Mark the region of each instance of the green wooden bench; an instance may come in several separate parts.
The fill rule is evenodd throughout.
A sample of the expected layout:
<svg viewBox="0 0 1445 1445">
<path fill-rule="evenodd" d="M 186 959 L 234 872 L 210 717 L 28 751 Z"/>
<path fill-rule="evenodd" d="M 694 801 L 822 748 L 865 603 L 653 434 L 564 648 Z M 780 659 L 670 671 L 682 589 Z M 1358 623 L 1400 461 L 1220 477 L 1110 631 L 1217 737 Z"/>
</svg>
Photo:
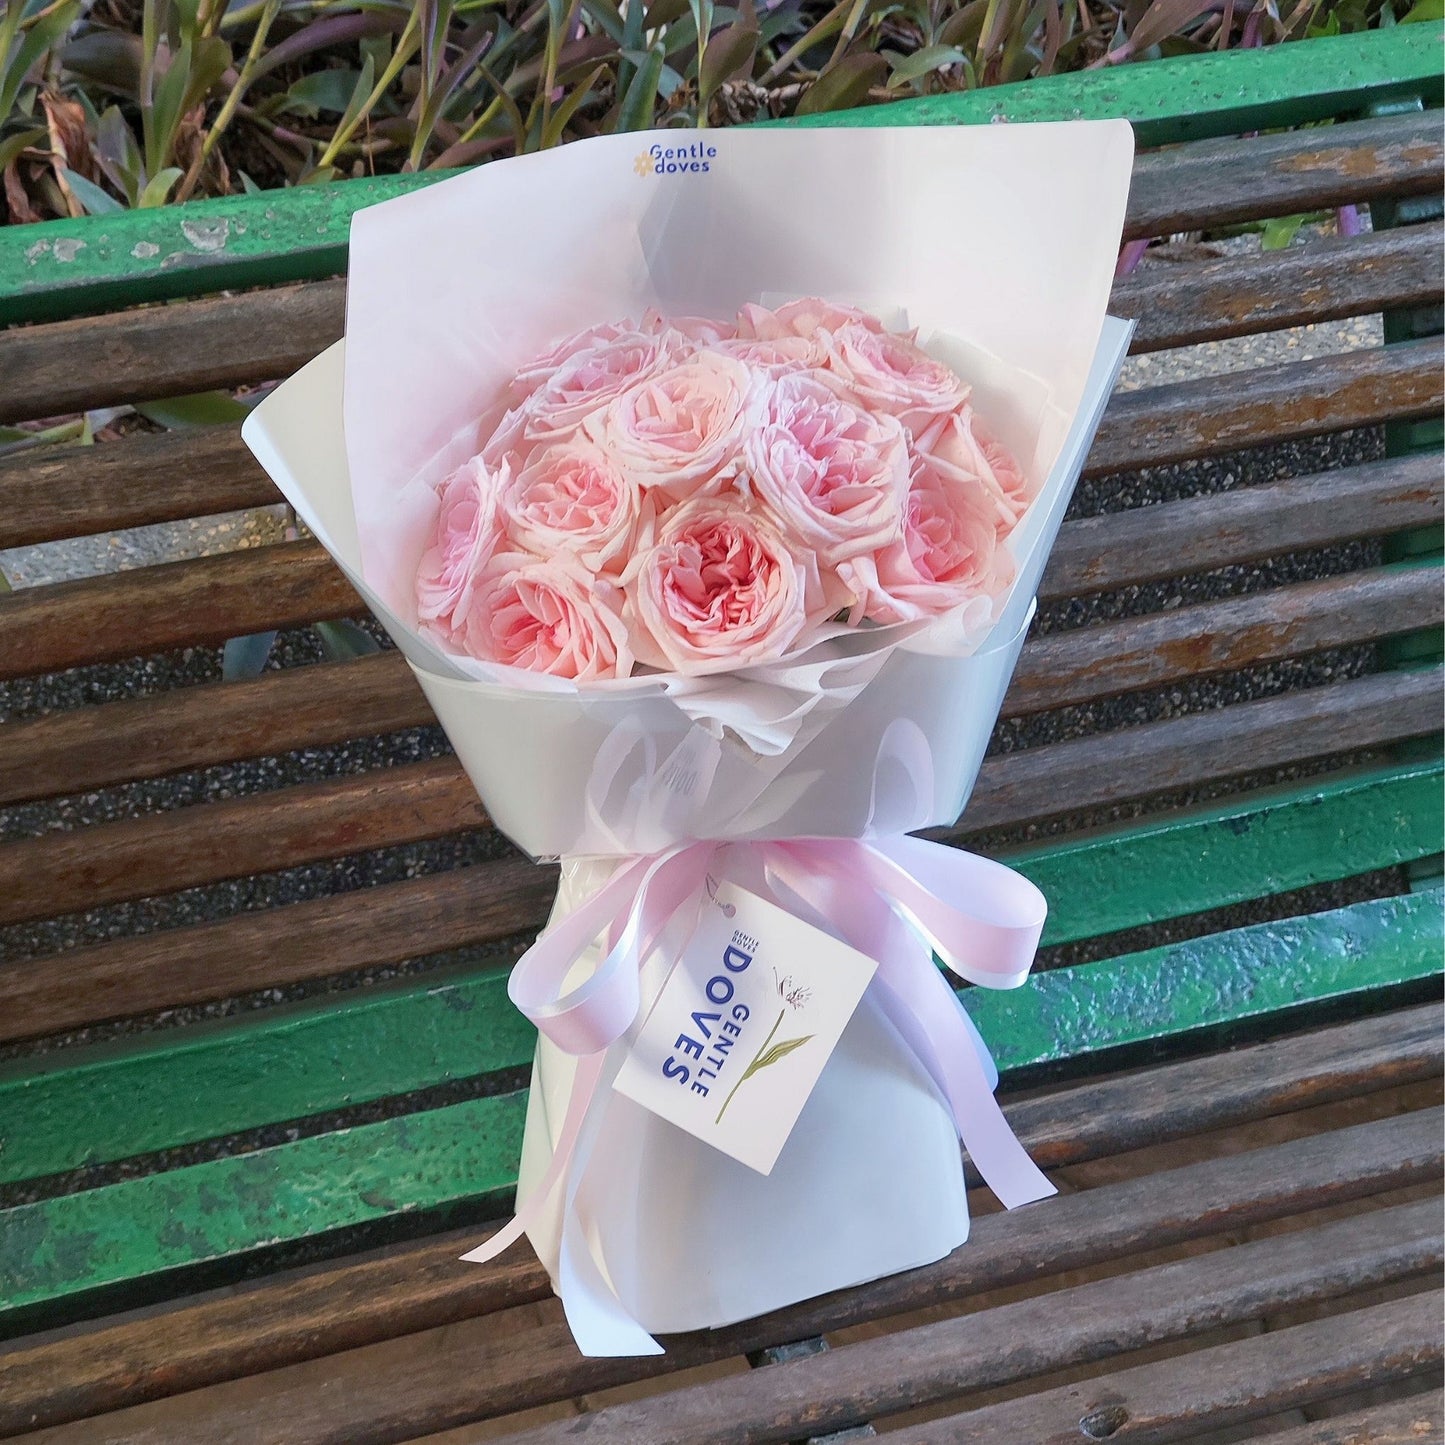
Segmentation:
<svg viewBox="0 0 1445 1445">
<path fill-rule="evenodd" d="M 1372 231 L 1250 255 L 1145 264 L 1117 284 L 1115 309 L 1139 317 L 1138 353 L 1383 313 L 1385 344 L 1121 391 L 1110 407 L 1042 590 L 1041 611 L 968 814 L 944 836 L 1010 857 L 1052 900 L 1038 975 L 1018 993 L 971 995 L 970 1006 L 1000 1058 L 1009 1117 L 1062 1194 L 1016 1214 L 980 1217 L 970 1244 L 937 1265 L 711 1334 L 672 1339 L 656 1360 L 580 1359 L 538 1263 L 521 1247 L 484 1268 L 455 1262 L 510 1207 L 533 1036 L 505 998 L 505 969 L 544 918 L 554 877 L 498 840 L 395 652 L 308 662 L 301 632 L 281 666 L 246 681 L 219 680 L 224 639 L 357 615 L 358 598 L 307 538 L 0 595 L 0 806 L 0 1434 L 49 1441 L 460 1442 L 484 1439 L 747 1442 L 892 1433 L 905 1442 L 1270 1438 L 1282 1444 L 1439 1439 L 1441 958 L 1440 565 L 1441 26 L 1425 24 L 1262 51 L 1166 62 L 826 117 L 826 124 L 954 123 L 1126 114 L 1141 140 L 1126 235 L 1156 238 L 1343 205 L 1370 205 Z M 353 209 L 432 177 L 381 179 L 0 232 L 0 424 L 285 376 L 341 332 L 347 223 Z M 0 456 L 0 549 L 275 503 L 232 424 Z"/>
</svg>

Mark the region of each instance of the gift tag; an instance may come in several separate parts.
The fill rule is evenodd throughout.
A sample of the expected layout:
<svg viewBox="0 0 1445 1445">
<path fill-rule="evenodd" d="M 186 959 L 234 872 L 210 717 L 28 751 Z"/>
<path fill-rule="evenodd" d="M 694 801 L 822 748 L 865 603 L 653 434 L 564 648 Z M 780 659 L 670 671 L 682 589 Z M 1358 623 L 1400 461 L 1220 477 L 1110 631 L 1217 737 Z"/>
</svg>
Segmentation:
<svg viewBox="0 0 1445 1445">
<path fill-rule="evenodd" d="M 750 891 L 722 881 L 702 909 L 698 927 L 669 977 L 614 1081 L 619 1092 L 761 1173 L 769 1174 L 819 1076 L 876 970 L 877 962 Z"/>
</svg>

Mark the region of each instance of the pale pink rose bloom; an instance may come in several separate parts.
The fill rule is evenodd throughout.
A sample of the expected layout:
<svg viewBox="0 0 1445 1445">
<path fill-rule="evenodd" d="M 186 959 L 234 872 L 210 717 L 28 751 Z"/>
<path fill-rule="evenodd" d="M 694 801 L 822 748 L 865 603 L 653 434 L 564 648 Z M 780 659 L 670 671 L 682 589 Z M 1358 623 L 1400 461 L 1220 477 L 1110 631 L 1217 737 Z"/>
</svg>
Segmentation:
<svg viewBox="0 0 1445 1445">
<path fill-rule="evenodd" d="M 416 588 L 420 625 L 452 643 L 466 629 L 474 603 L 473 586 L 475 576 L 489 561 L 502 538 L 497 506 L 498 491 L 510 481 L 510 470 L 506 463 L 493 471 L 477 456 L 455 471 L 439 488 L 440 504 L 430 544 L 419 565 Z"/>
<path fill-rule="evenodd" d="M 980 600 L 990 601 L 1008 586 L 1014 575 L 1013 562 L 994 525 L 994 499 L 978 479 L 963 477 L 946 468 L 935 467 L 927 457 L 917 458 L 905 508 L 903 538 L 875 553 L 863 554 L 839 566 L 840 577 L 854 590 L 857 601 L 849 621 L 867 620 L 883 624 L 912 621 L 945 613 Z"/>
<path fill-rule="evenodd" d="M 814 337 L 820 332 L 832 332 L 851 324 L 882 334 L 885 328 L 878 319 L 858 309 L 835 304 L 813 297 L 787 303 L 773 310 L 753 303 L 745 304 L 739 311 L 737 333 L 743 339 L 776 340 L 787 336 Z"/>
<path fill-rule="evenodd" d="M 968 398 L 969 390 L 950 368 L 930 356 L 907 338 L 850 324 L 832 333 L 830 367 L 863 406 L 897 415 L 914 434 L 934 416 L 958 409 Z"/>
<path fill-rule="evenodd" d="M 525 402 L 525 436 L 534 440 L 553 438 L 571 431 L 635 386 L 671 368 L 677 360 L 671 336 L 629 332 L 569 356 Z"/>
<path fill-rule="evenodd" d="M 751 369 L 775 378 L 789 372 L 824 368 L 829 358 L 826 344 L 821 338 L 787 335 L 771 339 L 739 338 L 722 342 L 716 349 L 740 361 Z"/>
<path fill-rule="evenodd" d="M 549 379 L 566 362 L 579 353 L 590 351 L 645 329 L 636 327 L 628 320 L 603 323 L 582 329 L 565 337 L 527 362 L 517 370 L 511 392 L 511 404 L 515 405 L 524 400 Z"/>
<path fill-rule="evenodd" d="M 909 486 L 909 458 L 903 426 L 892 415 L 871 415 L 838 394 L 822 373 L 799 373 L 780 377 L 767 395 L 760 425 L 751 430 L 744 442 L 745 467 L 737 485 L 757 496 L 785 534 L 816 553 L 825 568 L 857 554 L 885 547 L 901 535 L 903 505 Z"/>
<path fill-rule="evenodd" d="M 592 681 L 630 676 L 633 660 L 620 610 L 622 595 L 618 586 L 592 574 L 571 554 L 564 551 L 545 559 L 521 552 L 497 552 L 476 578 L 465 631 L 460 639 L 465 651 L 475 658 L 580 681 Z"/>
<path fill-rule="evenodd" d="M 698 493 L 719 491 L 736 472 L 743 433 L 750 427 L 755 411 L 756 378 L 740 362 L 716 352 L 703 351 L 640 382 L 614 400 L 605 412 L 589 416 L 584 428 L 644 489 L 655 488 L 671 501 L 679 501 Z"/>
<path fill-rule="evenodd" d="M 970 407 L 965 406 L 941 418 L 937 418 L 915 438 L 915 450 L 930 457 L 936 467 L 950 470 L 960 478 L 978 478 L 994 500 L 996 524 L 1000 537 L 1006 536 L 1019 522 L 1032 499 L 1033 490 L 1017 462 L 1004 446 L 993 438 Z"/>
<path fill-rule="evenodd" d="M 666 317 L 650 307 L 644 314 L 640 329 L 650 334 L 676 333 L 694 348 L 712 347 L 721 342 L 733 339 L 736 335 L 736 328 L 728 323 L 694 316 Z"/>
<path fill-rule="evenodd" d="M 775 660 L 807 637 L 809 592 L 820 590 L 812 560 L 796 558 L 772 523 L 737 497 L 697 497 L 679 506 L 662 520 L 655 544 L 638 556 L 627 574 L 627 616 L 637 660 L 663 670 L 695 675 L 729 670 Z"/>
<path fill-rule="evenodd" d="M 578 431 L 561 440 L 536 447 L 498 493 L 499 518 L 515 546 L 543 557 L 568 550 L 593 572 L 620 573 L 629 558 L 640 512 L 640 492 L 635 480 L 615 465 L 607 453 Z"/>
</svg>

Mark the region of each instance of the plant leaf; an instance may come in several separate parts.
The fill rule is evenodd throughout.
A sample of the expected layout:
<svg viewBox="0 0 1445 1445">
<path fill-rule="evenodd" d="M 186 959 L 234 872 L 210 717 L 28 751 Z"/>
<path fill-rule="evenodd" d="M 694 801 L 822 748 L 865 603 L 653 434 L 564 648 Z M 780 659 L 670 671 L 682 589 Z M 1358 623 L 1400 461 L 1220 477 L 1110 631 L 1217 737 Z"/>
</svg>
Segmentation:
<svg viewBox="0 0 1445 1445">
<path fill-rule="evenodd" d="M 743 1076 L 743 1080 L 779 1061 L 809 1041 L 814 1035 L 808 1035 L 775 1043 L 750 1064 Z"/>
<path fill-rule="evenodd" d="M 1416 0 L 1416 2 L 1399 23 L 1418 23 L 1445 20 L 1445 0 Z"/>
<path fill-rule="evenodd" d="M 156 208 L 164 205 L 173 186 L 183 173 L 180 167 L 171 166 L 162 170 L 148 181 L 141 193 L 137 204 L 139 208 Z"/>
<path fill-rule="evenodd" d="M 372 654 L 381 650 L 378 642 L 358 624 L 348 619 L 339 619 L 314 623 L 313 628 L 321 644 L 325 656 L 332 661 L 344 661 Z"/>
<path fill-rule="evenodd" d="M 1210 9 L 1210 0 L 1153 0 L 1131 31 L 1128 42 L 1131 52 L 1136 54 L 1149 49 L 1175 33 Z"/>
<path fill-rule="evenodd" d="M 66 183 L 89 215 L 100 215 L 126 210 L 124 203 L 78 173 L 67 168 Z M 0 170 L 5 162 L 0 159 Z"/>
<path fill-rule="evenodd" d="M 616 128 L 619 133 L 648 129 L 651 124 L 665 60 L 663 46 L 659 43 L 646 53 L 623 97 Z"/>
<path fill-rule="evenodd" d="M 357 87 L 360 71 L 348 69 L 329 69 L 315 72 L 300 78 L 285 93 L 281 109 L 313 117 L 321 111 L 339 115 L 344 113 Z"/>
<path fill-rule="evenodd" d="M 1307 219 L 1305 213 L 1291 216 L 1272 219 L 1265 223 L 1261 235 L 1261 249 L 1267 251 L 1286 249 L 1294 239 Z"/>
<path fill-rule="evenodd" d="M 556 145 L 560 140 L 568 123 L 578 108 L 591 96 L 592 88 L 608 68 L 605 64 L 596 67 L 584 82 L 576 85 L 552 114 L 542 133 L 541 148 L 546 149 Z"/>
<path fill-rule="evenodd" d="M 856 52 L 845 56 L 836 64 L 825 70 L 803 96 L 796 107 L 795 114 L 806 115 L 853 108 L 863 101 L 872 87 L 882 79 L 887 70 L 887 63 L 879 54 Z"/>
<path fill-rule="evenodd" d="M 213 391 L 185 396 L 137 403 L 134 409 L 149 420 L 170 430 L 179 430 L 220 424 L 235 423 L 249 415 L 249 408 L 222 391 Z"/>
<path fill-rule="evenodd" d="M 954 47 L 942 45 L 931 45 L 902 58 L 893 67 L 888 83 L 889 89 L 909 83 L 945 66 L 965 63 L 967 58 L 962 51 Z"/>
<path fill-rule="evenodd" d="M 47 131 L 43 128 L 23 131 L 0 140 L 0 173 L 28 147 L 47 139 Z"/>
<path fill-rule="evenodd" d="M 222 656 L 222 681 L 237 681 L 256 677 L 264 670 L 278 632 L 274 630 L 230 639 L 224 644 Z"/>
<path fill-rule="evenodd" d="M 759 42 L 759 32 L 756 25 L 739 21 L 719 31 L 708 39 L 699 74 L 699 115 L 705 115 L 711 97 L 723 83 L 740 75 L 745 77 L 751 74 Z"/>
</svg>

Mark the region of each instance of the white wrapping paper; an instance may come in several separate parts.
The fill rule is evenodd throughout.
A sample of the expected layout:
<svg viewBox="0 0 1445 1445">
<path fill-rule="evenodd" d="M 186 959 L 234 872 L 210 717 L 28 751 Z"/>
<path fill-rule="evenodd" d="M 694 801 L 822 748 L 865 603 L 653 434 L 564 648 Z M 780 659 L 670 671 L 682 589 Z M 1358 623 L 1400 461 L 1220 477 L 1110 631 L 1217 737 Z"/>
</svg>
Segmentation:
<svg viewBox="0 0 1445 1445">
<path fill-rule="evenodd" d="M 403 650 L 497 826 L 532 856 L 566 858 L 555 917 L 599 885 L 618 855 L 653 852 L 683 840 L 885 835 L 954 821 L 970 792 L 1030 618 L 1038 579 L 1128 344 L 1130 325 L 1104 317 L 1132 161 L 1132 135 L 1124 122 L 929 130 L 712 132 L 710 171 L 658 177 L 634 163 L 676 132 L 612 137 L 501 163 L 357 214 L 353 226 L 347 336 L 258 406 L 243 430 L 249 445 Z M 478 447 L 477 425 L 519 364 L 567 332 L 644 311 L 726 317 L 745 301 L 807 294 L 908 316 L 922 343 L 973 382 L 975 409 L 1020 459 L 1038 494 L 1011 542 L 1019 574 L 983 638 L 946 619 L 839 639 L 779 665 L 708 679 L 648 677 L 584 688 L 447 654 L 417 632 L 412 578 L 435 513 L 433 484 Z M 651 1332 L 718 1325 L 941 1257 L 968 1235 L 955 1123 L 933 1085 L 881 1011 L 866 996 L 770 1176 L 758 1175 L 618 1096 L 601 1096 L 590 1121 L 595 1174 L 586 1224 L 598 1260 L 631 1315 Z M 574 1061 L 544 1041 L 538 1051 L 521 1167 L 520 1197 L 546 1166 L 570 1089 Z M 557 1283 L 560 1220 L 555 1210 L 530 1235 Z M 643 969 L 643 1014 L 671 963 L 665 945 Z"/>
</svg>

